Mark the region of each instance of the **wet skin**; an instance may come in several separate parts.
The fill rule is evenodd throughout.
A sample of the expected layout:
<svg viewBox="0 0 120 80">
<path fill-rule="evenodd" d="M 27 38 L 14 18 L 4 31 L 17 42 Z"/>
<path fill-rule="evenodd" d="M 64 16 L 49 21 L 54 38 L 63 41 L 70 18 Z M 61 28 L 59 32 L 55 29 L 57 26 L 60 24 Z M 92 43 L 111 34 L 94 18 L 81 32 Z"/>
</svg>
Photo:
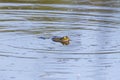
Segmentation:
<svg viewBox="0 0 120 80">
<path fill-rule="evenodd" d="M 68 36 L 59 37 L 55 36 L 51 39 L 55 42 L 59 42 L 63 44 L 64 45 L 68 45 L 70 42 L 69 43 L 70 39 Z"/>
</svg>

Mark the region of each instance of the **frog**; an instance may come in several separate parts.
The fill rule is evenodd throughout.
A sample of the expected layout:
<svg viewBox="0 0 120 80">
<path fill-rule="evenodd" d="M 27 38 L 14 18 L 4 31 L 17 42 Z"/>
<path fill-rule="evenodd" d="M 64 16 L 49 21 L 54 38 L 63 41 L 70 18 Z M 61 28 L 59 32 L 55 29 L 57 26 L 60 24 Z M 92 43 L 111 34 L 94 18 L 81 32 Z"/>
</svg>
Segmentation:
<svg viewBox="0 0 120 80">
<path fill-rule="evenodd" d="M 64 45 L 68 45 L 70 40 L 71 39 L 67 36 L 60 37 L 56 36 L 55 36 L 51 39 L 55 42 L 59 42 L 63 44 Z"/>
<path fill-rule="evenodd" d="M 67 36 L 59 37 L 61 36 L 53 36 L 51 39 L 52 41 L 62 43 L 60 44 L 66 45 L 70 44 L 70 38 Z M 42 37 L 39 38 L 43 39 L 47 39 L 48 38 Z"/>
</svg>

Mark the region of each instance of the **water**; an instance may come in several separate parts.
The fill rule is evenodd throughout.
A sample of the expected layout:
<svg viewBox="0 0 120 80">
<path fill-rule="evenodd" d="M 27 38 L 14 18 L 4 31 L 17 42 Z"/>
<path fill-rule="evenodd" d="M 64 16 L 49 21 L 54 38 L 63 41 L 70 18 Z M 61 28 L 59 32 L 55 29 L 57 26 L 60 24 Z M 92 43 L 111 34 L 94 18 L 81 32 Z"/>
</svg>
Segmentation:
<svg viewBox="0 0 120 80">
<path fill-rule="evenodd" d="M 110 1 L 104 0 L 56 0 L 58 1 L 50 0 L 10 0 L 5 0 L 0 2 L 0 38 L 0 80 L 120 80 L 119 76 L 120 72 L 119 68 L 120 66 L 120 35 L 119 37 L 120 31 L 120 0 L 108 0 Z M 60 43 L 54 42 L 51 40 L 52 36 L 66 36 L 66 35 L 70 37 L 71 40 L 69 45 L 63 45 Z M 47 39 L 40 39 L 41 36 Z"/>
</svg>

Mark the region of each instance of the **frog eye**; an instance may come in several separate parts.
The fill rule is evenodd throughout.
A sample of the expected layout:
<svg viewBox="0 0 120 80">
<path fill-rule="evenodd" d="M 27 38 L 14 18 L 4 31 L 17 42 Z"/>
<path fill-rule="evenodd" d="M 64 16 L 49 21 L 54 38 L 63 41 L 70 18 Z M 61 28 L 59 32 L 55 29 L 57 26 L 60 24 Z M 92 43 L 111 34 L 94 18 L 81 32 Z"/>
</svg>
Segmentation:
<svg viewBox="0 0 120 80">
<path fill-rule="evenodd" d="M 62 38 L 66 39 L 68 37 L 65 36 Z"/>
</svg>

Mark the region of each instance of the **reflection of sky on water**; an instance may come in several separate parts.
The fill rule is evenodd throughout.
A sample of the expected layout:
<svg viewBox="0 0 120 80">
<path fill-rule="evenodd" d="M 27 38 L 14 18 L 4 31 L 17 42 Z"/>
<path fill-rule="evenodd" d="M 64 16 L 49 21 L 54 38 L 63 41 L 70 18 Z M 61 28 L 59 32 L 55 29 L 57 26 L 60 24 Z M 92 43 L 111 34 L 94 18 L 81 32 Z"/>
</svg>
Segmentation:
<svg viewBox="0 0 120 80">
<path fill-rule="evenodd" d="M 120 17 L 119 13 L 120 13 L 119 5 L 120 1 L 118 0 L 114 1 L 114 0 L 107 1 L 99 0 L 95 0 L 91 2 L 90 0 L 85 0 L 77 1 L 79 0 L 71 1 L 55 1 L 50 4 L 48 4 L 52 2 L 46 0 L 39 0 L 41 1 L 36 0 L 31 2 L 22 0 L 17 1 L 15 0 L 11 0 L 11 2 L 3 3 L 7 1 L 0 1 L 0 16 L 1 16 L 0 21 L 0 66 L 0 76 L 1 80 L 25 80 L 23 79 L 30 80 L 120 80 L 119 73 L 120 75 L 119 67 L 120 59 L 119 55 L 120 51 L 120 39 L 119 35 Z M 70 37 L 71 40 L 69 45 L 62 46 L 62 44 L 54 42 L 50 39 L 54 36 L 66 36 L 66 35 Z M 45 39 L 41 39 L 38 37 L 45 37 Z"/>
</svg>

